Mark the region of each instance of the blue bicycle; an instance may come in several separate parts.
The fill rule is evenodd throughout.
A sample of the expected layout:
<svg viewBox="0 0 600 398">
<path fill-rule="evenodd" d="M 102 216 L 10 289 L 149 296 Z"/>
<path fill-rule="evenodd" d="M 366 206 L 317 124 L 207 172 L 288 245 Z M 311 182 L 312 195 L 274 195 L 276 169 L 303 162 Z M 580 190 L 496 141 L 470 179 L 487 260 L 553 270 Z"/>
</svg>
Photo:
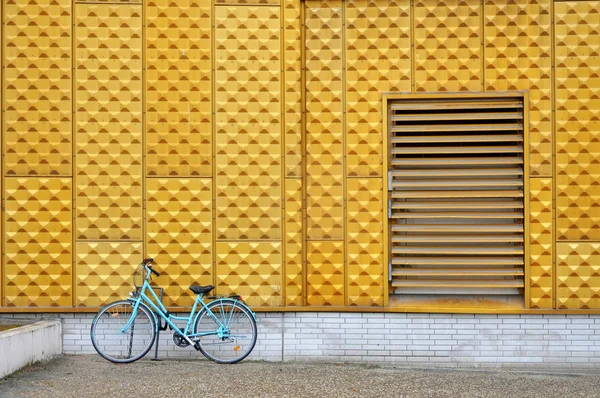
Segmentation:
<svg viewBox="0 0 600 398">
<path fill-rule="evenodd" d="M 151 348 L 160 330 L 172 329 L 174 343 L 180 347 L 192 346 L 210 360 L 219 363 L 231 364 L 241 361 L 249 355 L 255 346 L 257 338 L 256 316 L 245 304 L 240 296 L 234 295 L 227 297 L 209 297 L 212 301 L 204 303 L 203 296 L 213 290 L 215 286 L 201 286 L 193 285 L 189 287 L 197 296 L 191 311 L 187 317 L 175 316 L 168 311 L 150 285 L 151 275 L 161 276 L 153 267 L 153 258 L 146 258 L 138 267 L 134 276 L 134 284 L 136 288 L 129 298 L 111 303 L 102 308 L 92 321 L 90 334 L 94 348 L 104 358 L 115 363 L 128 363 L 133 362 L 145 356 Z M 173 321 L 185 321 L 185 328 L 179 328 Z M 166 323 L 161 327 L 159 319 L 163 319 Z M 146 293 L 150 291 L 151 299 Z"/>
</svg>

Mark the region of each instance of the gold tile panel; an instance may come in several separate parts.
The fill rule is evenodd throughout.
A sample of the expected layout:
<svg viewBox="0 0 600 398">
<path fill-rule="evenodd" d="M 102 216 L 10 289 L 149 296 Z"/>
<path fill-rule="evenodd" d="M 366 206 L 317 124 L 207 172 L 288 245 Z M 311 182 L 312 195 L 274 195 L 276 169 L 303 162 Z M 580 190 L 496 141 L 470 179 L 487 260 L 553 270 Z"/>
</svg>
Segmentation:
<svg viewBox="0 0 600 398">
<path fill-rule="evenodd" d="M 557 256 L 557 309 L 596 309 L 600 308 L 600 242 L 581 242 L 577 243 L 573 242 L 567 243 L 560 242 L 556 244 Z"/>
<path fill-rule="evenodd" d="M 299 176 L 303 175 L 302 168 L 302 91 L 301 70 L 302 66 L 301 41 L 301 0 L 286 0 L 282 3 L 284 7 L 284 79 L 285 99 L 284 103 L 285 111 L 285 175 L 289 177 Z"/>
<path fill-rule="evenodd" d="M 209 0 L 178 0 L 175 7 L 171 0 L 150 0 L 146 7 L 146 99 L 146 171 L 148 176 L 212 176 L 211 44 L 211 4 Z"/>
<path fill-rule="evenodd" d="M 316 177 L 308 174 L 307 181 L 307 240 L 335 239 L 343 238 L 343 202 L 344 190 L 341 175 L 339 178 L 327 175 Z"/>
<path fill-rule="evenodd" d="M 142 79 L 142 39 L 141 6 L 121 5 L 77 5 L 76 51 L 76 195 L 77 239 L 132 240 L 142 239 L 141 227 L 142 219 Z"/>
<path fill-rule="evenodd" d="M 196 295 L 189 290 L 191 284 L 208 285 L 213 284 L 212 265 L 212 179 L 204 178 L 181 179 L 177 178 L 146 178 L 146 217 L 147 255 L 155 259 L 158 270 L 165 270 L 165 275 L 158 280 L 165 290 L 163 304 L 171 306 L 192 306 Z"/>
<path fill-rule="evenodd" d="M 280 0 L 215 0 L 215 5 L 243 5 L 247 6 L 254 5 L 265 5 L 280 6 Z"/>
<path fill-rule="evenodd" d="M 76 0 L 75 12 L 68 0 L 4 0 L 2 49 L 3 143 L 4 207 L 0 305 L 12 307 L 94 307 L 122 297 L 132 288 L 131 274 L 145 252 L 154 257 L 165 274 L 155 281 L 166 288 L 166 305 L 191 306 L 190 283 L 215 283 L 220 294 L 240 293 L 251 306 L 378 306 L 383 304 L 384 269 L 383 265 L 381 91 L 421 91 L 529 90 L 530 110 L 530 213 L 529 304 L 534 309 L 571 309 L 600 309 L 600 96 L 600 1 L 507 0 L 476 2 L 461 0 L 414 0 L 414 16 L 407 0 L 305 0 L 216 0 L 215 16 L 209 0 L 147 0 Z M 555 75 L 555 116 L 552 120 L 551 76 Z M 306 177 L 307 213 L 303 219 L 303 181 Z M 143 215 L 143 173 L 149 176 L 144 187 L 147 212 Z M 556 196 L 556 226 L 553 222 L 552 196 Z M 147 64 L 145 88 L 142 82 L 143 61 Z M 552 48 L 552 9 L 556 48 Z M 301 25 L 305 23 L 306 42 L 302 42 Z M 302 107 L 306 107 L 304 143 Z M 307 67 L 303 88 L 301 67 Z M 552 54 L 556 67 L 551 74 Z M 415 57 L 411 60 L 411 38 Z"/>
<path fill-rule="evenodd" d="M 5 173 L 10 176 L 36 175 L 41 176 L 70 176 L 72 172 L 71 162 L 72 138 L 71 97 L 71 0 L 42 1 L 38 0 L 24 1 L 6 0 L 4 11 L 4 44 L 5 48 L 4 70 L 5 110 L 4 117 Z"/>
<path fill-rule="evenodd" d="M 285 300 L 285 305 L 290 306 L 300 306 L 304 305 L 303 300 L 304 287 L 303 256 L 303 229 L 302 194 L 302 180 L 298 179 L 285 179 L 285 228 L 286 234 L 285 257 L 285 279 L 286 283 Z"/>
<path fill-rule="evenodd" d="M 551 51 L 552 47 L 551 28 L 551 0 L 487 0 L 485 4 L 485 43 L 485 91 L 498 91 L 529 90 L 530 176 L 552 176 L 552 111 L 551 94 L 552 90 L 551 67 Z"/>
<path fill-rule="evenodd" d="M 530 307 L 536 309 L 553 307 L 553 241 L 552 183 L 552 178 L 529 178 L 530 188 L 530 228 L 529 232 L 530 254 L 529 277 Z"/>
<path fill-rule="evenodd" d="M 312 306 L 341 306 L 345 305 L 345 286 L 344 263 L 344 241 L 309 241 L 307 245 L 307 305 Z"/>
<path fill-rule="evenodd" d="M 308 239 L 318 240 L 323 239 L 343 239 L 343 178 L 344 174 L 343 121 L 343 103 L 342 60 L 343 56 L 342 29 L 342 2 L 338 0 L 319 1 L 307 0 L 305 3 L 306 55 L 306 151 L 307 193 L 307 229 Z"/>
<path fill-rule="evenodd" d="M 217 239 L 281 239 L 282 203 L 281 109 L 280 9 L 276 7 L 253 6 L 245 7 L 228 6 L 215 8 L 216 26 L 216 171 Z"/>
<path fill-rule="evenodd" d="M 80 4 L 91 3 L 119 3 L 124 5 L 131 4 L 142 4 L 142 0 L 75 0 L 76 4 L 82 3 Z"/>
<path fill-rule="evenodd" d="M 233 293 L 241 295 L 246 303 L 251 306 L 282 306 L 282 242 L 216 242 L 216 258 L 217 290 L 218 294 L 227 295 Z"/>
<path fill-rule="evenodd" d="M 600 1 L 566 2 L 555 3 L 555 25 L 556 125 L 557 240 L 600 240 L 600 129 L 598 125 L 598 116 L 600 112 L 600 99 L 598 95 L 600 84 L 600 59 L 597 55 L 600 51 Z"/>
<path fill-rule="evenodd" d="M 384 282 L 383 245 L 384 240 L 383 229 L 383 181 L 379 178 L 349 178 L 347 182 L 348 196 L 347 213 L 347 260 L 348 300 L 347 305 L 370 306 L 382 306 L 384 302 L 383 291 Z"/>
<path fill-rule="evenodd" d="M 383 1 L 375 0 L 350 0 L 345 2 L 346 76 L 346 114 L 347 120 L 346 147 L 347 155 L 346 164 L 348 176 L 381 176 L 383 155 L 382 136 L 383 132 L 382 121 L 382 109 L 381 92 L 411 92 L 411 75 L 410 0 L 400 0 Z"/>
<path fill-rule="evenodd" d="M 416 0 L 414 6 L 415 88 L 415 92 L 440 92 L 481 91 L 481 18 L 481 7 L 480 2 L 464 0 Z"/>
<path fill-rule="evenodd" d="M 133 276 L 137 267 L 141 262 L 143 257 L 142 242 L 77 242 L 76 247 L 76 307 L 99 307 L 114 301 L 123 299 L 134 290 L 134 283 Z M 162 278 L 157 281 L 162 281 Z"/>
<path fill-rule="evenodd" d="M 4 297 L 4 284 L 3 265 L 5 262 L 5 256 L 0 254 L 0 307 L 5 306 Z M 3 115 L 5 109 L 3 99 L 3 83 L 0 83 L 0 136 L 4 130 L 5 131 L 3 122 L 4 114 Z M 4 174 L 4 160 L 0 158 L 0 198 L 5 196 L 4 188 L 2 182 Z M 3 222 L 0 222 L 0 239 L 4 242 L 4 235 Z M 3 46 L 0 42 L 0 60 L 4 59 L 3 58 Z M 3 82 L 3 68 L 0 67 L 0 82 Z M 2 1 L 0 1 L 0 15 L 4 15 L 3 14 L 2 6 L 3 7 Z M 0 218 L 2 217 L 0 212 Z M 0 148 L 2 145 L 0 143 Z"/>
<path fill-rule="evenodd" d="M 5 247 L 4 304 L 9 307 L 66 307 L 72 305 L 72 180 L 68 178 L 5 178 L 5 210 L 4 214 L 5 230 Z"/>
</svg>

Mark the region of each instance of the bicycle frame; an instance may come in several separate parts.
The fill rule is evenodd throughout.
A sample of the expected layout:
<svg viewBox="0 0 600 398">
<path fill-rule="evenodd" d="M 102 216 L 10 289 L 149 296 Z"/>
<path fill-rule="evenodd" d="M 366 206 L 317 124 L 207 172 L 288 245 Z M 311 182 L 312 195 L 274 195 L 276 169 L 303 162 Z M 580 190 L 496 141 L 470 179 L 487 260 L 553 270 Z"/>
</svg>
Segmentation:
<svg viewBox="0 0 600 398">
<path fill-rule="evenodd" d="M 143 268 L 146 273 L 143 284 L 136 297 L 126 299 L 135 303 L 132 314 L 126 325 L 122 328 L 124 334 L 132 325 L 141 302 L 142 303 L 153 310 L 155 314 L 159 315 L 173 330 L 184 338 L 191 344 L 200 337 L 211 335 L 218 335 L 219 338 L 227 337 L 227 328 L 234 312 L 232 312 L 224 325 L 212 312 L 207 310 L 207 312 L 219 326 L 218 330 L 206 332 L 190 333 L 192 324 L 196 322 L 202 310 L 208 308 L 203 299 L 203 294 L 197 295 L 189 316 L 183 317 L 172 315 L 164 306 L 150 285 L 149 281 L 151 272 L 145 264 Z M 182 330 L 171 320 L 186 321 L 186 327 Z M 156 319 L 156 330 L 158 333 L 159 324 L 158 319 Z M 150 291 L 152 297 L 147 296 L 146 291 Z M 238 304 L 237 300 L 230 298 L 225 298 L 228 300 L 233 300 Z M 214 301 L 220 300 L 223 301 L 224 297 Z M 203 307 L 198 309 L 199 304 Z"/>
</svg>

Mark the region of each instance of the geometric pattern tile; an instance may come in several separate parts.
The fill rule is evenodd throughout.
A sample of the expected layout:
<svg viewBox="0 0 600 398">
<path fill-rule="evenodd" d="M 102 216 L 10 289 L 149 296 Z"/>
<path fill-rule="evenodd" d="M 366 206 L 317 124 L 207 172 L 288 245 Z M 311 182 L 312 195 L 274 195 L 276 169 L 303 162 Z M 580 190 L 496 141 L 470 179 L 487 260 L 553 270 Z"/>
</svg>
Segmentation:
<svg viewBox="0 0 600 398">
<path fill-rule="evenodd" d="M 215 5 L 242 5 L 246 6 L 251 5 L 269 5 L 280 6 L 280 0 L 215 0 Z"/>
<path fill-rule="evenodd" d="M 282 179 L 281 84 L 280 8 L 257 6 L 240 7 L 236 6 L 220 6 L 215 8 L 216 126 L 216 221 L 217 239 L 241 239 L 256 240 L 281 238 L 283 183 Z"/>
<path fill-rule="evenodd" d="M 171 306 L 192 306 L 196 295 L 189 290 L 191 284 L 208 285 L 213 283 L 212 265 L 212 179 L 206 178 L 181 179 L 176 178 L 146 178 L 146 215 L 147 255 L 155 259 L 158 269 L 166 271 L 160 279 L 160 286 L 165 289 L 163 304 Z"/>
<path fill-rule="evenodd" d="M 600 309 L 600 242 L 587 243 L 587 242 L 560 242 L 556 244 L 557 256 L 557 309 Z"/>
<path fill-rule="evenodd" d="M 345 305 L 345 296 L 344 292 L 345 288 L 344 265 L 344 241 L 311 241 L 307 243 L 307 306 L 341 306 Z"/>
<path fill-rule="evenodd" d="M 530 175 L 535 176 L 552 176 L 552 110 L 551 93 L 552 89 L 551 52 L 552 48 L 551 27 L 551 10 L 552 0 L 487 0 L 485 6 L 485 35 L 485 90 L 491 91 L 529 90 Z"/>
<path fill-rule="evenodd" d="M 3 77 L 3 68 L 0 67 L 0 150 L 6 153 L 2 143 L 2 135 L 5 131 L 4 124 L 4 112 L 3 94 L 4 88 Z M 5 255 L 0 252 L 0 307 L 5 306 L 4 297 L 4 291 L 3 293 L 4 285 L 3 265 L 5 262 Z M 5 192 L 2 182 L 4 174 L 4 157 L 0 157 L 0 198 L 5 197 Z M 4 215 L 0 211 L 0 240 L 4 241 L 5 237 L 2 222 Z M 3 44 L 4 40 L 0 40 L 0 60 L 3 60 Z M 3 15 L 2 7 L 3 7 L 2 1 L 0 1 L 0 15 Z"/>
<path fill-rule="evenodd" d="M 2 206 L 0 206 L 0 241 L 4 242 L 5 238 L 3 226 L 2 227 L 4 214 L 2 214 L 1 207 L 5 205 L 1 200 L 5 195 L 4 187 L 2 183 L 4 174 L 5 150 L 2 137 L 5 132 L 4 119 L 5 114 L 4 113 L 5 109 L 3 100 L 4 84 L 3 68 L 0 66 L 0 150 L 2 154 L 0 158 L 0 200 Z M 0 252 L 0 307 L 5 306 L 4 297 L 4 291 L 3 293 L 4 285 L 3 264 L 5 264 L 5 255 Z M 4 60 L 3 48 L 5 40 L 2 33 L 0 33 L 0 60 Z M 0 1 L 0 16 L 2 16 L 2 21 L 4 24 L 3 1 Z M 5 29 L 5 24 L 1 29 Z"/>
<path fill-rule="evenodd" d="M 212 132 L 211 123 L 211 6 L 210 0 L 178 0 L 176 6 L 169 0 L 149 0 L 146 7 L 146 103 L 146 167 L 148 176 L 211 176 L 212 172 L 211 158 L 212 154 L 211 143 Z"/>
<path fill-rule="evenodd" d="M 120 3 L 125 5 L 128 4 L 142 4 L 142 0 L 75 0 L 76 4 L 82 3 L 80 4 L 91 3 Z"/>
<path fill-rule="evenodd" d="M 72 306 L 72 178 L 16 178 L 5 178 L 5 207 L 4 218 L 5 226 L 4 287 L 5 305 L 9 307 L 63 307 Z"/>
<path fill-rule="evenodd" d="M 529 235 L 530 251 L 529 278 L 530 308 L 544 308 L 548 309 L 553 307 L 553 255 L 552 251 L 553 241 L 552 182 L 552 178 L 529 178 L 530 188 L 530 214 Z"/>
<path fill-rule="evenodd" d="M 287 306 L 303 306 L 304 279 L 303 266 L 303 230 L 302 187 L 302 180 L 298 179 L 285 179 L 285 233 L 286 237 L 285 254 L 285 276 L 286 284 L 285 297 Z"/>
<path fill-rule="evenodd" d="M 218 294 L 227 295 L 234 293 L 241 295 L 246 303 L 252 306 L 270 306 L 274 307 L 282 305 L 282 242 L 249 242 L 216 242 L 216 268 L 217 280 L 216 287 Z"/>
<path fill-rule="evenodd" d="M 285 113 L 284 117 L 285 123 L 285 176 L 290 177 L 297 177 L 302 176 L 302 78 L 301 23 L 301 0 L 286 0 L 281 3 L 284 8 L 284 38 L 284 88 L 285 96 L 284 101 Z"/>
<path fill-rule="evenodd" d="M 411 49 L 410 26 L 410 0 L 393 0 L 385 2 L 377 0 L 350 0 L 345 2 L 346 34 L 346 96 L 347 128 L 346 141 L 347 159 L 346 164 L 348 176 L 382 176 L 382 111 L 381 92 L 411 92 Z"/>
<path fill-rule="evenodd" d="M 481 91 L 481 27 L 481 5 L 479 1 L 456 0 L 429 1 L 424 0 L 416 0 L 414 7 L 415 92 L 436 92 Z"/>
<path fill-rule="evenodd" d="M 4 116 L 5 174 L 11 176 L 38 175 L 36 176 L 70 176 L 72 172 L 71 162 L 72 138 L 71 103 L 71 0 L 37 0 L 25 1 L 7 0 L 5 6 L 4 44 L 5 48 L 4 70 L 5 110 Z"/>
<path fill-rule="evenodd" d="M 539 309 L 600 309 L 600 6 L 600 1 L 502 0 L 495 1 L 431 0 L 368 0 L 180 0 L 75 0 L 75 11 L 70 0 L 3 0 L 2 71 L 2 165 L 4 207 L 0 305 L 13 307 L 95 307 L 125 296 L 133 287 L 132 274 L 144 254 L 155 257 L 162 276 L 154 281 L 165 288 L 164 304 L 182 307 L 193 304 L 189 284 L 216 284 L 218 294 L 240 293 L 251 306 L 382 306 L 384 301 L 383 224 L 382 110 L 381 91 L 421 92 L 529 90 L 530 174 L 529 193 L 529 307 Z"/>
<path fill-rule="evenodd" d="M 555 2 L 555 42 L 556 132 L 557 240 L 600 240 L 600 125 L 599 121 L 600 109 L 600 97 L 598 93 L 600 82 L 600 1 L 595 1 L 585 2 Z"/>
<path fill-rule="evenodd" d="M 142 259 L 142 243 L 118 242 L 76 242 L 76 307 L 99 307 L 114 301 L 123 299 L 134 290 L 133 274 Z"/>
<path fill-rule="evenodd" d="M 382 306 L 384 301 L 383 292 L 384 277 L 383 256 L 383 181 L 379 178 L 347 178 L 348 197 L 347 212 L 347 253 L 348 305 L 369 306 Z"/>
<path fill-rule="evenodd" d="M 341 0 L 328 0 L 324 1 L 306 0 L 305 5 L 306 69 L 306 138 L 307 204 L 307 236 L 309 240 L 336 239 L 343 240 L 343 182 L 344 170 L 343 125 L 343 83 L 342 79 L 343 65 L 342 17 L 343 9 Z"/>
<path fill-rule="evenodd" d="M 142 14 L 141 6 L 123 5 L 77 5 L 76 50 L 76 194 L 77 239 L 104 240 L 142 240 L 142 126 Z"/>
</svg>

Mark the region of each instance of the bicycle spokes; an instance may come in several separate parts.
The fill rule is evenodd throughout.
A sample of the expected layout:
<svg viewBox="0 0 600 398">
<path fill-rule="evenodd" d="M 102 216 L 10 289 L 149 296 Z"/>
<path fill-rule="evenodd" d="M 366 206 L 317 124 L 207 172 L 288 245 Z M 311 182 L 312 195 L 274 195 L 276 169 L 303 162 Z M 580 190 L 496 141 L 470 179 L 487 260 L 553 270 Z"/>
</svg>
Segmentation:
<svg viewBox="0 0 600 398">
<path fill-rule="evenodd" d="M 199 347 L 203 354 L 213 361 L 221 363 L 234 363 L 246 357 L 254 347 L 256 340 L 257 331 L 255 322 L 253 317 L 249 311 L 232 300 L 214 301 L 208 305 L 206 309 L 202 311 L 196 325 L 196 332 L 209 332 L 213 330 L 213 334 L 208 335 L 198 341 Z"/>
<path fill-rule="evenodd" d="M 92 343 L 100 355 L 113 362 L 131 362 L 144 356 L 152 345 L 155 338 L 155 325 L 153 317 L 145 307 L 139 306 L 136 312 L 133 303 L 126 301 L 121 301 L 109 305 L 102 309 L 94 319 L 92 323 L 91 333 Z"/>
</svg>

